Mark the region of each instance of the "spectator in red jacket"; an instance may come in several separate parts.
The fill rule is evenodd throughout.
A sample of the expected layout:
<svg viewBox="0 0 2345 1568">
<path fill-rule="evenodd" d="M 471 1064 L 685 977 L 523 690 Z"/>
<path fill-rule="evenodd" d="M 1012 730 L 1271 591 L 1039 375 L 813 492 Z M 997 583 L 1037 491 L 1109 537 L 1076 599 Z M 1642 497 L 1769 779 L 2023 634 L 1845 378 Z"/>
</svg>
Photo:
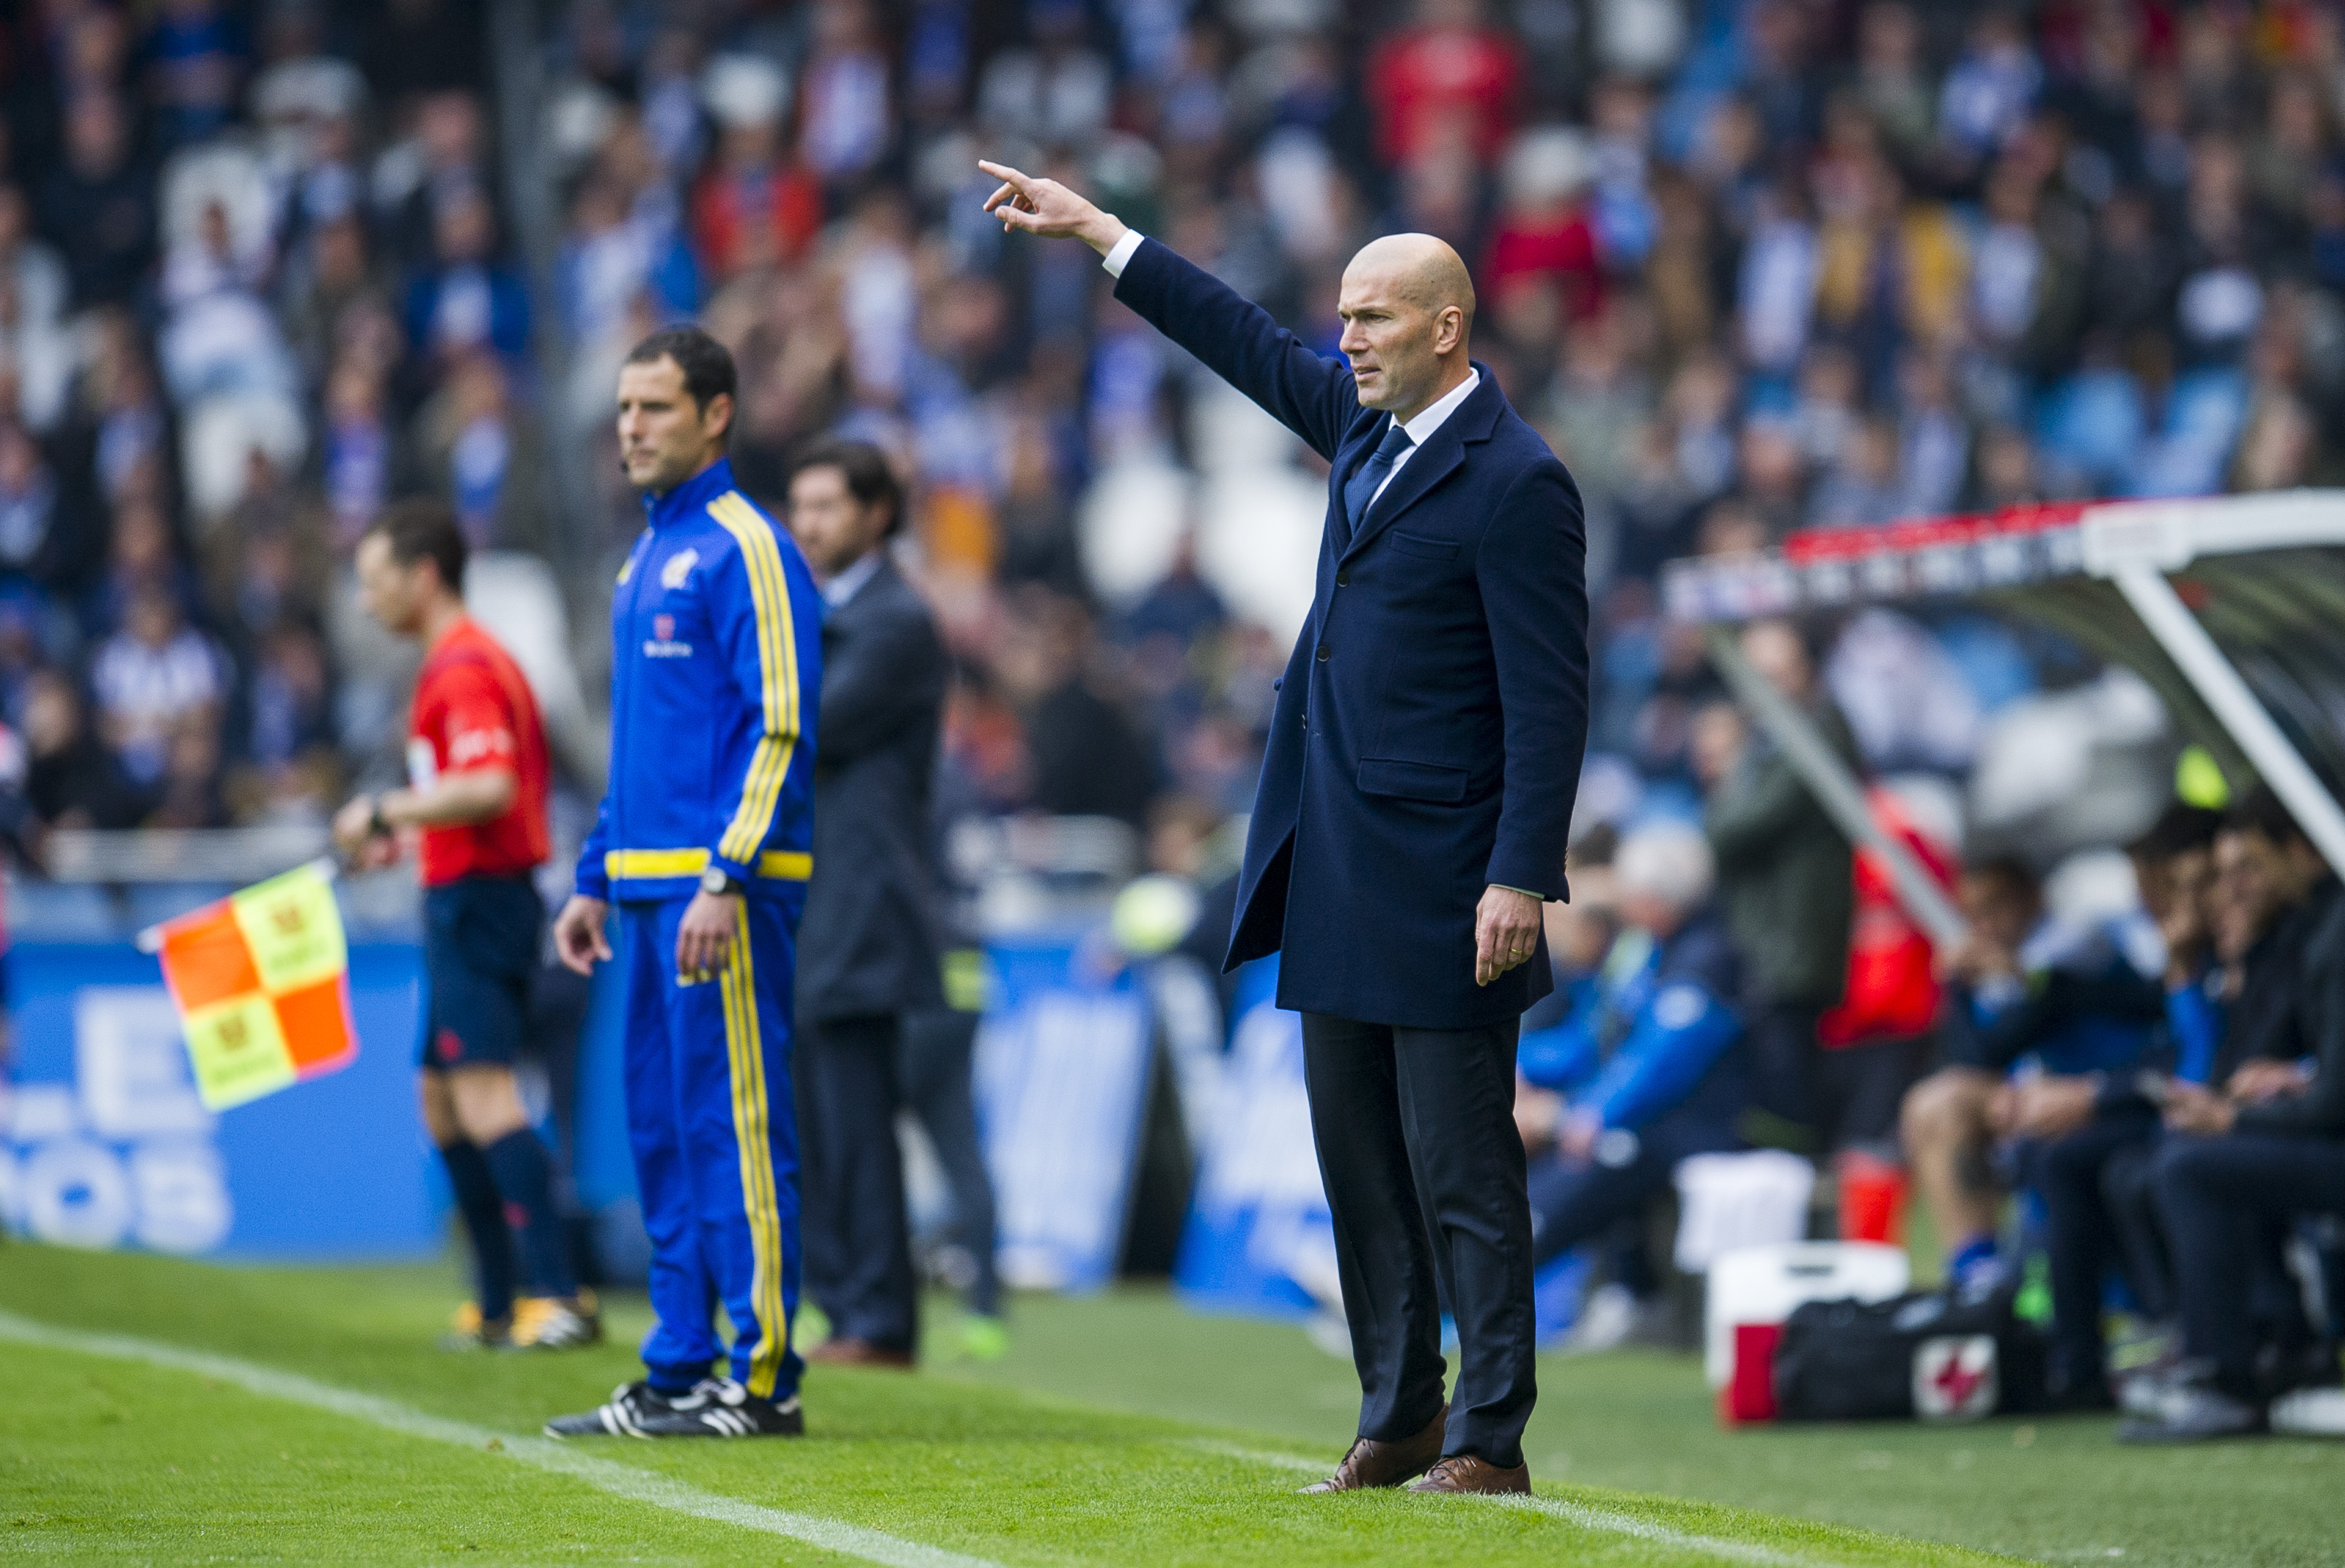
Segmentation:
<svg viewBox="0 0 2345 1568">
<path fill-rule="evenodd" d="M 1593 175 L 1593 158 L 1581 133 L 1560 126 L 1535 128 L 1519 137 L 1508 156 L 1503 178 L 1504 203 L 1482 268 L 1484 287 L 1493 299 L 1503 298 L 1518 279 L 1557 279 L 1568 320 L 1575 324 L 1593 319 L 1603 303 L 1602 280 L 1595 238 L 1581 197 Z"/>
<path fill-rule="evenodd" d="M 1418 0 L 1414 25 L 1392 36 L 1371 56 L 1367 70 L 1367 94 L 1376 119 L 1378 152 L 1390 167 L 1411 163 L 1447 121 L 1465 120 L 1476 150 L 1486 165 L 1494 158 L 1512 127 L 1523 77 L 1523 62 L 1512 35 L 1487 25 L 1479 0 Z"/>
</svg>

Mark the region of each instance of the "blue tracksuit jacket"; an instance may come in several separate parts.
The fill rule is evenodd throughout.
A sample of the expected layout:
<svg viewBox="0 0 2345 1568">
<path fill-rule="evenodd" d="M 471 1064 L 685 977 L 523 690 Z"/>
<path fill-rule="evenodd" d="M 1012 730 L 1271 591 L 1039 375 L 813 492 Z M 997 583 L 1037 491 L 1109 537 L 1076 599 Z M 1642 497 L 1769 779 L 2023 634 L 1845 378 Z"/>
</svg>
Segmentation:
<svg viewBox="0 0 2345 1568">
<path fill-rule="evenodd" d="M 1714 915 L 1705 910 L 1663 944 L 1609 963 L 1595 993 L 1564 1022 L 1523 1035 L 1518 1046 L 1518 1068 L 1534 1085 L 1567 1093 L 1575 1105 L 1595 1108 L 1606 1128 L 1640 1132 L 1663 1118 L 1680 1113 L 1731 1128 L 1748 1089 L 1739 1051 L 1743 1026 L 1730 999 L 1738 994 L 1739 972 L 1731 943 Z"/>
<path fill-rule="evenodd" d="M 612 746 L 609 786 L 577 868 L 576 890 L 591 897 L 624 900 L 689 896 L 712 861 L 763 895 L 805 883 L 810 873 L 816 701 L 820 688 L 821 600 L 796 542 L 736 488 L 729 462 L 722 460 L 664 495 L 645 498 L 649 522 L 617 580 L 613 606 Z"/>
</svg>

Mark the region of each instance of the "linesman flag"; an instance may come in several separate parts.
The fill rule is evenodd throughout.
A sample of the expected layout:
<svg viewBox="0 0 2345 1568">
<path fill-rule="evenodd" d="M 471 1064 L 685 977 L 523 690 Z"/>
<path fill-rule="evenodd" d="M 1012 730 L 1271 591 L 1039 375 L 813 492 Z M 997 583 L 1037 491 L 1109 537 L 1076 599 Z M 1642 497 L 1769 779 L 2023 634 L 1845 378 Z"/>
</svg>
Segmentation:
<svg viewBox="0 0 2345 1568">
<path fill-rule="evenodd" d="M 331 885 L 331 862 L 313 862 L 142 932 L 140 945 L 159 953 L 164 977 L 179 1015 L 200 1099 L 211 1110 L 226 1109 L 350 1065 L 358 1054 L 347 986 L 347 944 Z"/>
</svg>

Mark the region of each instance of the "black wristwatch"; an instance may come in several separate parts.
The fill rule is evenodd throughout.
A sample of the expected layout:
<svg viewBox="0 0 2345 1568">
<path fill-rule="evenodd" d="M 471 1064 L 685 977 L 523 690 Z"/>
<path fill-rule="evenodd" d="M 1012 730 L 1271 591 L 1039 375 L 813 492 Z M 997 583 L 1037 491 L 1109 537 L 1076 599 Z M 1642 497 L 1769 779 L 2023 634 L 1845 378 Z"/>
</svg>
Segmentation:
<svg viewBox="0 0 2345 1568">
<path fill-rule="evenodd" d="M 371 798 L 371 813 L 369 824 L 370 836 L 393 836 L 396 831 L 383 814 L 380 796 Z"/>
<path fill-rule="evenodd" d="M 735 896 L 743 891 L 743 883 L 720 867 L 712 865 L 701 874 L 700 885 L 703 892 L 714 896 Z"/>
</svg>

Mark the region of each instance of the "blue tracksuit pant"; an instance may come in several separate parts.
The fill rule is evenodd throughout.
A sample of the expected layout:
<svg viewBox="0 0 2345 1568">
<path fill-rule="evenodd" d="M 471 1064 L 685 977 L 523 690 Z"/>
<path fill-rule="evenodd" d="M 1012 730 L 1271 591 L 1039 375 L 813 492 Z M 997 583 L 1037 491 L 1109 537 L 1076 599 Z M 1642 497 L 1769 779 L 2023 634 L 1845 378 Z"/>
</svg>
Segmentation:
<svg viewBox="0 0 2345 1568">
<path fill-rule="evenodd" d="M 785 1402 L 796 1393 L 804 1365 L 788 1342 L 800 1280 L 797 1160 L 790 1071 L 794 938 L 804 894 L 795 891 L 740 899 L 741 923 L 726 971 L 707 982 L 681 982 L 675 972 L 676 932 L 689 898 L 623 903 L 619 957 L 627 976 L 625 1088 L 630 1137 L 645 1224 L 654 1249 L 648 1289 L 657 1320 L 641 1349 L 654 1387 L 671 1393 L 690 1388 L 722 1352 L 712 1319 L 720 1298 L 735 1330 L 729 1374 L 756 1396 Z"/>
</svg>

